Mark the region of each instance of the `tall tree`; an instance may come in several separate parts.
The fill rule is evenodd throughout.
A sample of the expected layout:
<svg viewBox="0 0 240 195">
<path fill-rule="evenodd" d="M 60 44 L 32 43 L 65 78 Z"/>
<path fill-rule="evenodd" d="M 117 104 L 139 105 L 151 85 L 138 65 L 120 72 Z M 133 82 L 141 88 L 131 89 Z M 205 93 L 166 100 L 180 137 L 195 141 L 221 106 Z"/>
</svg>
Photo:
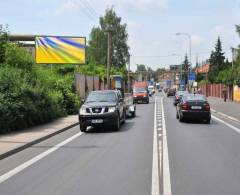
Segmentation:
<svg viewBox="0 0 240 195">
<path fill-rule="evenodd" d="M 93 61 L 99 64 L 103 64 L 106 65 L 107 63 L 107 32 L 111 27 L 112 39 L 112 49 L 111 54 L 112 65 L 113 65 L 117 67 L 125 67 L 128 61 L 129 57 L 129 47 L 127 43 L 128 40 L 127 25 L 121 23 L 122 21 L 121 17 L 118 17 L 112 7 L 111 9 L 107 9 L 104 16 L 100 18 L 99 23 L 100 21 L 100 27 L 96 28 L 94 27 L 91 32 L 88 51 L 88 55 L 89 55 L 88 59 Z"/>
<path fill-rule="evenodd" d="M 185 58 L 182 65 L 182 77 L 185 81 L 186 84 L 188 80 L 188 74 L 190 66 L 190 63 L 188 59 L 187 55 L 186 53 Z"/>
<path fill-rule="evenodd" d="M 5 27 L 2 25 L 0 25 L 0 64 L 4 62 L 5 60 L 5 54 L 6 46 L 8 38 L 8 32 L 9 34 L 8 26 L 5 26 Z"/>
<path fill-rule="evenodd" d="M 221 37 L 218 37 L 217 42 L 215 46 L 215 50 L 211 52 L 210 59 L 209 58 L 210 66 L 208 76 L 209 81 L 213 83 L 214 82 L 215 82 L 218 75 L 220 71 L 225 69 L 226 67 L 224 52 L 222 52 L 222 44 L 220 38 Z"/>
</svg>

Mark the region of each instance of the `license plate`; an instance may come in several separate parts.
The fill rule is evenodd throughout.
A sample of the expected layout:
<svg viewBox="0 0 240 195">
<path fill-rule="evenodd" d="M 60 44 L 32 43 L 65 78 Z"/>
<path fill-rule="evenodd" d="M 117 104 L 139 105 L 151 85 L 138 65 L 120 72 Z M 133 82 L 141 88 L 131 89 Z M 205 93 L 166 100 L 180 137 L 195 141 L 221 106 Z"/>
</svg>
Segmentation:
<svg viewBox="0 0 240 195">
<path fill-rule="evenodd" d="M 95 119 L 91 121 L 94 125 L 95 124 L 103 123 L 103 119 Z"/>
<path fill-rule="evenodd" d="M 191 109 L 202 109 L 202 107 L 200 106 L 192 106 Z"/>
</svg>

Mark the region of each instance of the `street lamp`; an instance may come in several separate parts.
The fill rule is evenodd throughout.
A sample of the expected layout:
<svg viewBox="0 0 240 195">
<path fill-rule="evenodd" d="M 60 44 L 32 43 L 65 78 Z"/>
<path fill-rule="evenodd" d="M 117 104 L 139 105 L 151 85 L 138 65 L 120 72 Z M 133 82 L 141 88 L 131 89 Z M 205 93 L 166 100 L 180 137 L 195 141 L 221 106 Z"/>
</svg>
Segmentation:
<svg viewBox="0 0 240 195">
<path fill-rule="evenodd" d="M 191 35 L 187 33 L 176 33 L 177 36 L 182 35 L 183 36 L 187 36 L 189 40 L 189 56 L 190 60 L 189 58 L 190 64 L 190 68 L 188 70 L 188 74 L 189 76 L 189 71 L 191 67 L 191 63 L 192 65 L 191 60 L 192 62 L 191 57 Z M 188 88 L 189 86 L 189 78 L 188 80 Z"/>
<path fill-rule="evenodd" d="M 182 81 L 182 65 L 183 59 L 182 55 L 174 53 L 173 52 L 172 56 L 177 56 L 181 58 L 181 64 L 180 62 L 181 67 L 180 74 L 180 78 Z"/>
</svg>

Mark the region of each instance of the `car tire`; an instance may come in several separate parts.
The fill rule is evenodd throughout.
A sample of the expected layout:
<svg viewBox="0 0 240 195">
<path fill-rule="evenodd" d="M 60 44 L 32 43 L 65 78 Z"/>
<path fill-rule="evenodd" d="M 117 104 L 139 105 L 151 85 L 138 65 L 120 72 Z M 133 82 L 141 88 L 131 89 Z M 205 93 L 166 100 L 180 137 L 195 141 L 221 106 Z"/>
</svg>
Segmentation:
<svg viewBox="0 0 240 195">
<path fill-rule="evenodd" d="M 131 113 L 132 118 L 136 117 L 136 110 L 133 111 L 135 112 Z"/>
<path fill-rule="evenodd" d="M 179 115 L 177 111 L 176 114 L 176 119 L 179 119 Z"/>
<path fill-rule="evenodd" d="M 117 118 L 117 119 L 114 125 L 114 130 L 117 131 L 120 129 L 120 119 L 119 114 Z"/>
<path fill-rule="evenodd" d="M 123 111 L 122 124 L 125 124 L 126 120 L 126 113 L 127 112 Z"/>
<path fill-rule="evenodd" d="M 184 118 L 180 115 L 179 116 L 179 120 L 180 122 L 184 122 Z"/>
<path fill-rule="evenodd" d="M 80 126 L 80 131 L 82 132 L 86 132 L 87 126 L 81 125 Z"/>
<path fill-rule="evenodd" d="M 206 124 L 210 124 L 211 120 L 212 119 L 206 119 L 205 122 Z"/>
</svg>

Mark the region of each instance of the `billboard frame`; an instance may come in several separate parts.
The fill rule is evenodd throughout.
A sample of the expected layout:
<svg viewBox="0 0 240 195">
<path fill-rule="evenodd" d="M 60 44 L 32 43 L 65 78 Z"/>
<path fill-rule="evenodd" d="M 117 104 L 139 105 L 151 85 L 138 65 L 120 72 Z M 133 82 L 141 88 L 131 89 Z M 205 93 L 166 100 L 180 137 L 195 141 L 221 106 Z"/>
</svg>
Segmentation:
<svg viewBox="0 0 240 195">
<path fill-rule="evenodd" d="M 35 63 L 38 64 L 42 65 L 47 64 L 45 65 L 50 64 L 54 64 L 59 65 L 57 64 L 61 65 L 65 64 L 68 65 L 66 64 L 77 65 L 86 65 L 87 61 L 87 45 L 86 40 L 87 42 L 86 36 L 66 36 L 50 35 L 36 35 L 34 36 L 35 46 Z M 85 63 L 37 63 L 36 60 L 36 38 L 38 37 L 57 37 L 72 38 L 80 38 L 84 39 L 85 43 L 84 45 L 85 47 Z"/>
</svg>

